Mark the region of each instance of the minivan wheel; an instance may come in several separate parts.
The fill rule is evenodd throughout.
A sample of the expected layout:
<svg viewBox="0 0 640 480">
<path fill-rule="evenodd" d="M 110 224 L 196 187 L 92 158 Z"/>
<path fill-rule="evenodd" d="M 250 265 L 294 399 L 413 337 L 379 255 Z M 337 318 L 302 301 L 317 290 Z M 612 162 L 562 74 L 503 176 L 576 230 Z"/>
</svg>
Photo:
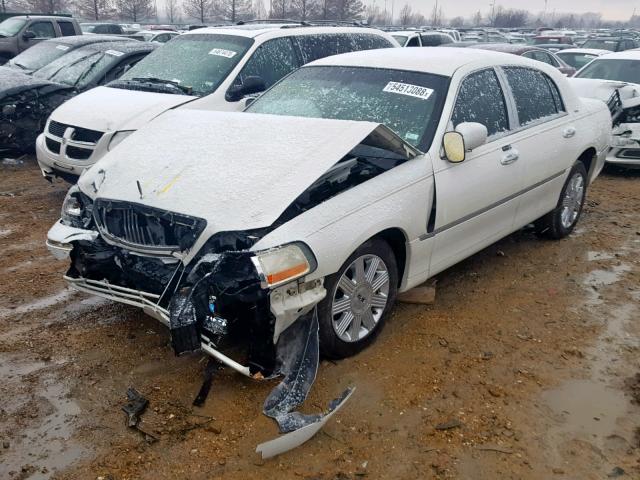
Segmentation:
<svg viewBox="0 0 640 480">
<path fill-rule="evenodd" d="M 320 345 L 321 351 L 326 357 L 338 359 L 351 356 L 359 352 L 372 342 L 380 331 L 385 320 L 396 299 L 398 280 L 398 270 L 394 253 L 386 242 L 380 239 L 373 239 L 363 244 L 347 259 L 338 272 L 325 278 L 326 297 L 318 306 Z"/>
<path fill-rule="evenodd" d="M 556 208 L 535 222 L 536 231 L 538 235 L 553 239 L 560 239 L 565 237 L 571 233 L 575 227 L 581 215 L 585 199 L 587 184 L 587 173 L 583 162 L 577 162 L 572 169 L 562 189 L 559 200 Z"/>
</svg>

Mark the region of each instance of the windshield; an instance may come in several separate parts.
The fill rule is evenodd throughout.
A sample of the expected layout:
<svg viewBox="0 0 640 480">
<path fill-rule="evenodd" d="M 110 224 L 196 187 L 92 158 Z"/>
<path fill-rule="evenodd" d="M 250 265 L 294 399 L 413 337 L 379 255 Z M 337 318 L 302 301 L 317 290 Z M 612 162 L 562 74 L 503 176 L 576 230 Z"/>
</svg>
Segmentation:
<svg viewBox="0 0 640 480">
<path fill-rule="evenodd" d="M 116 50 L 97 51 L 90 48 L 81 48 L 75 50 L 51 63 L 37 71 L 33 75 L 34 77 L 47 79 L 53 82 L 60 83 L 79 88 L 83 88 L 91 82 L 95 73 L 103 71 L 109 64 L 118 62 L 123 53 Z"/>
<path fill-rule="evenodd" d="M 57 42 L 45 41 L 37 44 L 18 55 L 9 61 L 9 66 L 13 66 L 30 71 L 37 70 L 57 59 L 69 51 L 70 47 Z"/>
<path fill-rule="evenodd" d="M 589 39 L 582 44 L 582 48 L 605 49 L 603 50 L 615 51 L 617 50 L 618 42 L 617 40 Z"/>
<path fill-rule="evenodd" d="M 0 36 L 9 37 L 16 35 L 22 28 L 26 24 L 27 20 L 14 18 L 9 18 L 0 23 Z"/>
<path fill-rule="evenodd" d="M 424 151 L 428 150 L 437 126 L 448 85 L 448 78 L 431 74 L 393 70 L 353 67 L 318 66 L 301 68 L 284 79 L 250 105 L 247 112 L 332 119 L 367 121 L 383 124 L 391 129 L 406 142 Z"/>
<path fill-rule="evenodd" d="M 593 60 L 599 56 L 591 54 L 575 53 L 563 53 L 561 51 L 555 54 L 560 57 L 564 61 L 571 66 L 577 69 L 579 69 L 583 67 Z"/>
<path fill-rule="evenodd" d="M 614 60 L 596 59 L 588 65 L 575 76 L 578 78 L 586 78 L 608 80 L 619 81 L 640 84 L 640 61 L 636 60 Z"/>
<path fill-rule="evenodd" d="M 192 94 L 198 96 L 204 96 L 216 90 L 242 58 L 253 43 L 253 39 L 239 36 L 206 34 L 191 34 L 177 37 L 149 55 L 113 84 L 117 86 L 125 86 L 129 83 L 142 83 L 143 78 L 159 79 L 175 83 L 186 89 L 192 89 Z"/>
<path fill-rule="evenodd" d="M 392 35 L 395 40 L 402 46 L 404 46 L 406 42 L 408 37 L 403 35 Z"/>
</svg>

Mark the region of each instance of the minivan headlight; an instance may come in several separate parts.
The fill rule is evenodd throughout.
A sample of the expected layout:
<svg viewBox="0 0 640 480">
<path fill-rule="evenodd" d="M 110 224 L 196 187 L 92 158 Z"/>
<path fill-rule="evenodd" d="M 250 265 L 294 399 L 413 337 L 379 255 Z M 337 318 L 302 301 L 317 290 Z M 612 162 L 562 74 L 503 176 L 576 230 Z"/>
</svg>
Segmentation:
<svg viewBox="0 0 640 480">
<path fill-rule="evenodd" d="M 310 249 L 304 243 L 293 243 L 260 252 L 258 251 L 253 259 L 257 271 L 261 278 L 262 288 L 272 288 L 287 283 L 310 273 L 316 269 L 317 265 L 316 259 Z"/>
<path fill-rule="evenodd" d="M 114 134 L 111 139 L 108 146 L 108 151 L 112 150 L 131 134 L 135 131 L 132 130 L 130 131 L 119 131 Z"/>
</svg>

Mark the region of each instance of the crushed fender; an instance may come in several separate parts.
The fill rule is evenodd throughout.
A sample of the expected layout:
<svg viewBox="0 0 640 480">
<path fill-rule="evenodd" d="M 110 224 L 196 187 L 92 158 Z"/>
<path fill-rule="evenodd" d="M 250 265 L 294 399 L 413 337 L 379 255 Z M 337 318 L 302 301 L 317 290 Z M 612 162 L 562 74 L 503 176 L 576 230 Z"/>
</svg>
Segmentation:
<svg viewBox="0 0 640 480">
<path fill-rule="evenodd" d="M 257 445 L 256 452 L 260 453 L 263 459 L 267 459 L 286 452 L 301 445 L 313 437 L 328 421 L 346 402 L 351 396 L 355 390 L 355 387 L 351 387 L 343 392 L 341 396 L 335 399 L 330 403 L 328 412 L 322 415 L 318 415 L 318 420 L 270 441 Z"/>
</svg>

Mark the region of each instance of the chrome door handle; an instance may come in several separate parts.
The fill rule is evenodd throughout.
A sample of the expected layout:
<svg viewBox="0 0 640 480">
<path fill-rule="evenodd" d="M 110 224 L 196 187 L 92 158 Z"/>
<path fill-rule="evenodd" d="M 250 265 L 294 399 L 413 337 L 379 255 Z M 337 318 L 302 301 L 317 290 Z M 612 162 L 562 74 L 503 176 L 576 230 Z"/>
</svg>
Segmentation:
<svg viewBox="0 0 640 480">
<path fill-rule="evenodd" d="M 515 162 L 519 159 L 519 155 L 517 151 L 513 150 L 511 150 L 502 157 L 501 162 L 502 165 L 509 165 Z"/>
<path fill-rule="evenodd" d="M 563 137 L 566 138 L 570 138 L 576 135 L 576 129 L 573 127 L 567 127 L 563 132 Z"/>
</svg>

